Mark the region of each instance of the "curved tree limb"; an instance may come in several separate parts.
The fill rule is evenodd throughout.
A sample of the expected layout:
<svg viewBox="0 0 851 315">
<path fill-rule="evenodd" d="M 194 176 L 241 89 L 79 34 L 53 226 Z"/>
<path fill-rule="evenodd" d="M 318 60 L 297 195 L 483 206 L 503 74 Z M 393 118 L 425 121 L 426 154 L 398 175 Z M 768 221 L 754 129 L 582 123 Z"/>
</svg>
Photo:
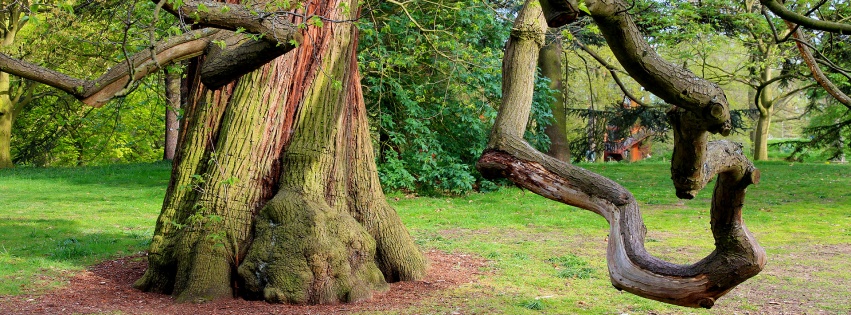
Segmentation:
<svg viewBox="0 0 851 315">
<path fill-rule="evenodd" d="M 717 249 L 693 265 L 678 265 L 663 261 L 648 254 L 643 245 L 646 231 L 635 199 L 626 189 L 607 178 L 547 156 L 532 147 L 522 139 L 531 106 L 534 74 L 534 61 L 543 38 L 543 22 L 537 7 L 528 3 L 519 14 L 506 51 L 503 68 L 503 100 L 486 150 L 476 166 L 486 177 L 506 177 L 521 186 L 550 199 L 592 211 L 606 218 L 610 225 L 607 255 L 610 278 L 614 286 L 643 297 L 678 305 L 694 307 L 712 307 L 717 299 L 738 284 L 758 273 L 765 264 L 765 254 L 744 226 L 741 216 L 745 187 L 759 181 L 759 173 L 742 153 L 740 145 L 725 141 L 706 143 L 707 127 L 705 110 L 698 105 L 687 109 L 676 109 L 670 113 L 675 131 L 676 144 L 672 171 L 678 195 L 692 195 L 704 187 L 715 174 L 719 174 L 712 202 L 711 223 Z M 680 83 L 665 83 L 670 86 Z"/>
<path fill-rule="evenodd" d="M 728 135 L 732 127 L 729 114 L 729 105 L 725 95 L 718 85 L 697 76 L 688 70 L 673 64 L 661 58 L 642 36 L 631 17 L 624 11 L 629 7 L 621 0 L 589 0 L 587 3 L 592 17 L 599 27 L 606 41 L 621 64 L 631 77 L 649 91 L 669 103 L 697 112 L 701 112 L 708 131 Z"/>
<path fill-rule="evenodd" d="M 788 22 L 790 22 L 804 26 L 808 28 L 846 35 L 851 34 L 851 24 L 847 24 L 813 19 L 795 12 L 787 9 L 783 4 L 775 0 L 760 0 L 760 3 L 769 9 L 770 11 Z"/>
<path fill-rule="evenodd" d="M 95 80 L 86 80 L 72 77 L 54 70 L 44 68 L 37 65 L 13 58 L 0 52 L 0 71 L 5 72 L 57 88 L 79 99 L 84 103 L 96 107 L 100 107 L 122 90 L 130 80 L 131 70 L 126 62 L 119 63 Z M 189 32 L 180 36 L 172 38 L 155 46 L 156 56 L 160 62 L 167 63 L 197 56 L 203 53 L 207 46 L 219 30 L 211 29 L 202 29 Z M 146 50 L 130 57 L 130 62 L 133 66 L 134 80 L 137 80 L 156 70 L 156 62 L 151 58 L 152 54 Z"/>
<path fill-rule="evenodd" d="M 851 98 L 840 90 L 823 72 L 818 65 L 812 53 L 809 49 L 808 44 L 802 33 L 799 29 L 796 29 L 794 24 L 786 20 L 787 27 L 792 31 L 792 36 L 796 41 L 796 45 L 801 55 L 811 72 L 813 77 L 824 90 L 839 102 L 850 109 L 851 109 Z"/>
</svg>

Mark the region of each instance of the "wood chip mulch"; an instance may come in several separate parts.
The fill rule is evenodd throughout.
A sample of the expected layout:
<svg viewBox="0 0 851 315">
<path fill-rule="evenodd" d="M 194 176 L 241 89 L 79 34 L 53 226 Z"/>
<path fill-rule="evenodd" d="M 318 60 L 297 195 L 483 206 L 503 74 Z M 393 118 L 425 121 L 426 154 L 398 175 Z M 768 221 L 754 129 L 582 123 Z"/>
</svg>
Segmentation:
<svg viewBox="0 0 851 315">
<path fill-rule="evenodd" d="M 0 296 L 0 314 L 89 314 L 110 313 L 133 314 L 184 314 L 189 315 L 212 314 L 335 314 L 366 311 L 399 310 L 420 304 L 426 298 L 437 297 L 441 300 L 436 303 L 460 306 L 463 301 L 447 297 L 440 293 L 464 284 L 476 282 L 486 264 L 483 259 L 463 254 L 450 254 L 438 251 L 430 251 L 425 253 L 430 263 L 426 278 L 419 281 L 392 283 L 387 292 L 377 294 L 370 300 L 347 304 L 308 306 L 285 305 L 239 299 L 225 299 L 201 304 L 177 303 L 168 295 L 142 292 L 132 288 L 132 283 L 143 275 L 148 263 L 141 255 L 102 262 L 70 278 L 67 286 L 44 294 L 16 296 Z"/>
</svg>

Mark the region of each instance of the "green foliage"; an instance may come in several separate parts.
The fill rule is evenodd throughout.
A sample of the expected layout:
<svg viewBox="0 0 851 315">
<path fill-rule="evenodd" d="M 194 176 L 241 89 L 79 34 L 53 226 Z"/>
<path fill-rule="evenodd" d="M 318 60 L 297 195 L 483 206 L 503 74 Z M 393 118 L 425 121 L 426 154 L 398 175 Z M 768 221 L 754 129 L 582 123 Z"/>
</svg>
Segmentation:
<svg viewBox="0 0 851 315">
<path fill-rule="evenodd" d="M 150 76 L 137 83 L 136 91 L 124 98 L 115 100 L 98 109 L 87 107 L 72 98 L 46 86 L 35 86 L 34 91 L 35 99 L 26 105 L 16 118 L 12 138 L 12 154 L 16 164 L 37 166 L 124 163 L 159 160 L 162 156 L 165 106 L 160 76 Z M 15 56 L 76 77 L 91 78 L 97 77 L 107 70 L 104 65 L 114 65 L 125 61 L 125 57 L 149 47 L 151 24 L 159 38 L 160 34 L 174 35 L 181 31 L 173 25 L 175 20 L 164 15 L 155 24 L 150 13 L 156 4 L 152 2 L 129 2 L 113 0 L 96 0 L 77 5 L 69 10 L 67 6 L 61 5 L 38 14 L 44 19 L 39 23 L 29 22 L 20 34 L 15 49 L 8 50 Z M 30 84 L 23 80 L 14 79 L 13 87 Z M 124 18 L 128 18 L 135 23 L 125 24 Z"/>
<path fill-rule="evenodd" d="M 16 164 L 41 166 L 52 165 L 91 165 L 156 161 L 162 158 L 165 107 L 164 98 L 160 96 L 159 85 L 142 85 L 138 90 L 125 98 L 116 100 L 98 109 L 88 107 L 68 96 L 55 91 L 49 91 L 52 95 L 46 95 L 31 102 L 17 118 L 12 138 L 12 152 Z M 145 80 L 144 83 L 155 84 L 161 79 L 155 76 Z"/>
<path fill-rule="evenodd" d="M 379 176 L 385 189 L 416 191 L 422 193 L 463 193 L 474 189 L 494 186 L 478 175 L 474 165 L 485 146 L 501 96 L 501 69 L 502 49 L 509 34 L 510 21 L 500 19 L 483 3 L 472 1 L 442 2 L 406 1 L 406 9 L 414 20 L 403 14 L 398 14 L 399 6 L 387 2 L 367 3 L 371 17 L 360 21 L 361 33 L 359 59 L 363 80 L 364 94 L 375 136 Z M 548 106 L 549 91 L 540 80 L 539 91 L 529 133 L 530 141 L 538 147 L 547 147 L 549 143 L 542 131 L 551 119 Z"/>
</svg>

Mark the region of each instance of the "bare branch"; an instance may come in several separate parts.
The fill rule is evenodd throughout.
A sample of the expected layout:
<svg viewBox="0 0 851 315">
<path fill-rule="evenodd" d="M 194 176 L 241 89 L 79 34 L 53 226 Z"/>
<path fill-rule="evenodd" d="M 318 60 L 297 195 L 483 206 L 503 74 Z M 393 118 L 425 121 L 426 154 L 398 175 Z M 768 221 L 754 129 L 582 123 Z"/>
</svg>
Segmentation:
<svg viewBox="0 0 851 315">
<path fill-rule="evenodd" d="M 710 82 L 679 66 L 668 62 L 659 56 L 643 37 L 631 17 L 622 11 L 628 7 L 622 0 L 588 0 L 587 3 L 592 17 L 597 24 L 616 57 L 627 72 L 646 89 L 667 102 L 697 113 L 705 117 L 700 123 L 708 124 L 708 131 L 728 135 L 732 127 L 729 111 L 729 105 L 724 93 L 717 84 Z"/>
<path fill-rule="evenodd" d="M 689 102 L 691 110 L 679 109 L 670 114 L 676 131 L 675 160 L 671 168 L 677 195 L 684 199 L 692 197 L 718 174 L 712 201 L 711 225 L 716 248 L 710 255 L 692 265 L 676 265 L 651 256 L 644 247 L 646 230 L 635 198 L 623 187 L 604 177 L 545 155 L 536 150 L 522 139 L 531 106 L 534 71 L 529 71 L 530 58 L 536 58 L 540 46 L 533 30 L 540 9 L 527 3 L 517 19 L 505 53 L 503 69 L 503 100 L 489 140 L 488 148 L 477 163 L 477 168 L 485 177 L 504 177 L 544 197 L 592 211 L 604 217 L 610 225 L 607 256 L 610 279 L 615 287 L 648 298 L 677 305 L 708 308 L 735 286 L 758 273 L 765 264 L 765 253 L 745 227 L 742 218 L 745 188 L 759 180 L 759 173 L 743 154 L 741 145 L 725 141 L 707 143 L 707 128 L 717 126 L 718 115 L 711 113 L 715 100 L 704 102 Z M 708 90 L 703 81 L 669 82 L 664 77 L 647 80 L 702 93 Z M 595 20 L 612 21 L 614 15 L 625 15 L 622 10 L 627 6 L 619 4 L 606 13 L 593 9 L 594 2 L 590 6 Z M 634 67 L 659 65 L 659 61 L 651 62 L 635 61 L 629 57 Z M 700 101 L 704 95 L 693 97 L 686 95 L 677 98 L 686 101 Z M 638 50 L 631 53 L 645 54 L 659 59 L 651 50 Z M 694 75 L 685 75 L 681 69 L 679 80 L 692 79 Z M 632 36 L 640 37 L 636 29 L 626 31 Z M 614 36 L 606 36 L 610 45 L 621 45 L 613 43 Z M 612 25 L 600 25 L 602 29 Z"/>
<path fill-rule="evenodd" d="M 620 79 L 617 73 L 618 69 L 609 63 L 582 43 L 577 40 L 575 42 L 579 48 L 586 52 L 607 69 L 610 73 L 615 82 L 626 96 L 639 105 L 643 107 L 650 107 L 649 105 L 643 102 L 632 93 L 624 84 Z"/>
</svg>

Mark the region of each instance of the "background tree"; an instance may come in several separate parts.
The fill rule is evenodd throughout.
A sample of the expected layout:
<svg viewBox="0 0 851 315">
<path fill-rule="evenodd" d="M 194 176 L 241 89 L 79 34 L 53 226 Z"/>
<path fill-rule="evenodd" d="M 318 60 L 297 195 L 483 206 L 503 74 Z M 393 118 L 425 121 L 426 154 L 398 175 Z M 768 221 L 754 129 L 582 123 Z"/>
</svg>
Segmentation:
<svg viewBox="0 0 851 315">
<path fill-rule="evenodd" d="M 765 0 L 760 2 L 769 10 L 785 22 L 777 27 L 784 31 L 786 36 L 775 35 L 777 41 L 793 41 L 798 51 L 802 65 L 806 65 L 811 76 L 821 88 L 809 92 L 810 104 L 809 109 L 814 112 L 814 116 L 805 132 L 811 136 L 809 140 L 793 142 L 795 149 L 789 159 L 800 158 L 800 154 L 810 149 L 827 149 L 827 159 L 840 159 L 848 145 L 844 139 L 848 134 L 847 112 L 851 107 L 851 65 L 849 61 L 849 41 L 851 34 L 851 25 L 844 23 L 851 14 L 851 7 L 844 5 L 827 5 L 826 1 L 815 2 L 803 1 L 790 8 L 778 2 Z M 763 12 L 767 20 L 771 18 L 767 12 Z M 816 15 L 817 19 L 811 18 L 810 15 Z"/>
<path fill-rule="evenodd" d="M 554 99 L 550 105 L 553 119 L 552 124 L 546 127 L 545 132 L 550 141 L 550 146 L 546 152 L 551 156 L 560 160 L 567 162 L 571 162 L 571 154 L 569 142 L 567 136 L 567 110 L 565 100 L 564 52 L 561 38 L 557 36 L 552 42 L 542 47 L 538 63 L 542 75 L 547 78 L 550 82 L 549 88 L 553 90 Z"/>
</svg>

